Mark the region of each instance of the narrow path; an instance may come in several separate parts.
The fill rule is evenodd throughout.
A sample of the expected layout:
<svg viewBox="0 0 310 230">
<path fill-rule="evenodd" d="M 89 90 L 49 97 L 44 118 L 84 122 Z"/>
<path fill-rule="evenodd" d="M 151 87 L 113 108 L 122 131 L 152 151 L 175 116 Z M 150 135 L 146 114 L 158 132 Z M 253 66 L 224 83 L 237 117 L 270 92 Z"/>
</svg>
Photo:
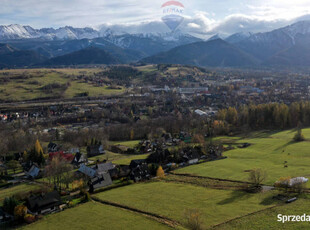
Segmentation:
<svg viewBox="0 0 310 230">
<path fill-rule="evenodd" d="M 116 203 L 108 201 L 101 200 L 95 197 L 92 197 L 93 201 L 106 205 L 107 205 L 123 209 L 129 211 L 144 215 L 145 216 L 163 224 L 164 224 L 172 228 L 177 229 L 177 227 L 181 227 L 181 224 L 178 222 L 169 218 L 152 213 L 144 211 L 134 208 Z"/>
</svg>

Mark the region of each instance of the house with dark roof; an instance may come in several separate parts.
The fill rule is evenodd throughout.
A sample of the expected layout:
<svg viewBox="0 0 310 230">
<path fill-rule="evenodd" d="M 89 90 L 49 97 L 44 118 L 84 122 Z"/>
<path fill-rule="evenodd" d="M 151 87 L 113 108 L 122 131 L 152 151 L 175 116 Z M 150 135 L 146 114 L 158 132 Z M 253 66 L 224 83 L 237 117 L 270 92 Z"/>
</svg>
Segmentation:
<svg viewBox="0 0 310 230">
<path fill-rule="evenodd" d="M 60 194 L 56 191 L 55 191 L 42 195 L 30 196 L 27 200 L 27 206 L 30 211 L 34 214 L 44 214 L 53 212 L 58 210 L 60 205 L 62 204 L 61 198 Z"/>
<path fill-rule="evenodd" d="M 91 145 L 93 146 L 88 146 L 87 149 L 87 155 L 88 157 L 92 157 L 104 154 L 105 152 L 105 151 L 102 145 Z"/>
<path fill-rule="evenodd" d="M 145 180 L 149 180 L 151 177 L 151 175 L 147 164 L 140 164 L 142 165 L 138 165 L 136 168 L 132 169 L 130 175 L 131 179 L 137 182 Z"/>
<path fill-rule="evenodd" d="M 83 154 L 79 152 L 77 152 L 74 157 L 74 158 L 71 163 L 72 164 L 76 166 L 81 166 L 79 165 L 84 164 L 88 162 L 87 157 Z"/>
<path fill-rule="evenodd" d="M 145 164 L 147 163 L 145 159 L 135 159 L 137 160 L 132 160 L 130 164 L 130 169 L 133 169 L 140 165 Z"/>
<path fill-rule="evenodd" d="M 78 171 L 82 173 L 87 176 L 88 176 L 89 180 L 88 183 L 90 193 L 91 192 L 92 192 L 96 189 L 108 186 L 112 184 L 113 183 L 110 175 L 109 170 L 113 170 L 115 166 L 111 163 L 102 163 L 104 164 L 99 164 L 93 167 L 88 167 L 83 164 L 81 166 Z"/>
<path fill-rule="evenodd" d="M 92 192 L 96 189 L 97 189 L 109 186 L 110 185 L 113 183 L 110 175 L 108 172 L 103 172 L 99 174 L 98 174 L 94 177 L 90 179 L 88 183 L 89 187 L 89 191 Z"/>
<path fill-rule="evenodd" d="M 54 152 L 58 152 L 60 149 L 60 148 L 56 143 L 50 142 L 48 145 L 48 152 L 50 153 Z"/>
<path fill-rule="evenodd" d="M 140 159 L 136 160 L 132 160 L 129 167 L 130 167 L 131 171 L 130 175 L 131 179 L 135 181 L 136 182 L 144 180 L 147 180 L 151 178 L 151 175 L 149 170 L 148 165 L 145 159 Z"/>
<path fill-rule="evenodd" d="M 114 169 L 115 167 L 112 162 L 107 162 L 109 163 L 103 163 L 95 165 L 93 168 L 94 169 L 98 172 L 97 173 L 105 172 L 109 172 L 107 171 Z"/>
</svg>

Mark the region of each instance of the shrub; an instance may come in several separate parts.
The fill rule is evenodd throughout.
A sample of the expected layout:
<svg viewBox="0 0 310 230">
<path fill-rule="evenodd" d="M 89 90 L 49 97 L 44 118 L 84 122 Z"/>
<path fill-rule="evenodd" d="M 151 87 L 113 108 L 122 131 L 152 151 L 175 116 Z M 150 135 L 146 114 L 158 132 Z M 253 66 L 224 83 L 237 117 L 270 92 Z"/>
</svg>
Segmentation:
<svg viewBox="0 0 310 230">
<path fill-rule="evenodd" d="M 24 217 L 27 213 L 27 207 L 21 204 L 22 205 L 17 205 L 14 209 L 14 215 L 16 219 L 23 219 Z"/>
<path fill-rule="evenodd" d="M 202 219 L 201 214 L 201 212 L 197 209 L 190 209 L 185 212 L 186 226 L 188 229 L 193 230 L 203 230 L 204 228 Z"/>
<path fill-rule="evenodd" d="M 17 205 L 19 205 L 19 201 L 12 196 L 13 197 L 8 197 L 4 199 L 3 206 L 4 211 L 8 212 L 8 213 L 13 215 L 14 214 L 14 210 Z"/>
<path fill-rule="evenodd" d="M 91 199 L 89 192 L 85 192 L 84 196 L 83 201 L 86 202 L 90 201 Z"/>
<path fill-rule="evenodd" d="M 26 214 L 24 217 L 24 221 L 29 224 L 30 224 L 36 221 L 36 219 L 34 215 L 30 214 Z"/>
<path fill-rule="evenodd" d="M 70 208 L 75 206 L 73 201 L 71 201 L 68 203 L 68 207 L 70 207 Z"/>
</svg>

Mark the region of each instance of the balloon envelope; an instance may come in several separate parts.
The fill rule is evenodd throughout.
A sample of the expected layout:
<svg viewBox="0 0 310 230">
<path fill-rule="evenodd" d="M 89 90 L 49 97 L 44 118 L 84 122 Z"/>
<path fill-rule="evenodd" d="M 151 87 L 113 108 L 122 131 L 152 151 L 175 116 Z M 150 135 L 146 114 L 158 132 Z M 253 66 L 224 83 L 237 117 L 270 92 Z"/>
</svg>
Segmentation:
<svg viewBox="0 0 310 230">
<path fill-rule="evenodd" d="M 170 14 L 172 15 L 167 15 L 163 17 L 162 18 L 163 22 L 173 31 L 183 22 L 184 18 L 182 16 L 178 15 Z"/>
</svg>

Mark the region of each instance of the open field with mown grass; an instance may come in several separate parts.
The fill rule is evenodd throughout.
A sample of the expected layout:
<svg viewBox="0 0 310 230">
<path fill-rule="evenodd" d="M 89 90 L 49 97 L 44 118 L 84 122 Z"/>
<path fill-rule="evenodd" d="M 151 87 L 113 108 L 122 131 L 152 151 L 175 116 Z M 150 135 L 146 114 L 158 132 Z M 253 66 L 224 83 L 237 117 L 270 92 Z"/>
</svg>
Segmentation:
<svg viewBox="0 0 310 230">
<path fill-rule="evenodd" d="M 161 230 L 165 230 L 172 229 L 167 226 L 148 218 L 141 215 L 137 214 L 121 209 L 93 202 L 88 202 L 77 207 L 69 209 L 59 213 L 53 214 L 46 216 L 41 220 L 33 224 L 29 225 L 20 228 L 18 229 L 31 230 L 56 230 L 63 229 L 67 230 L 84 229 L 90 229 L 97 230 L 106 229 L 113 230 L 128 229 L 143 230 L 148 229 Z"/>
<path fill-rule="evenodd" d="M 150 154 L 143 154 L 139 155 L 123 155 L 125 156 L 116 160 L 113 160 L 114 165 L 115 164 L 124 165 L 129 165 L 132 160 L 142 159 L 146 159 L 149 155 Z"/>
<path fill-rule="evenodd" d="M 130 141 L 123 141 L 119 142 L 115 141 L 111 141 L 111 144 L 116 145 L 122 145 L 130 148 L 134 148 L 136 146 L 140 143 L 140 140 L 132 140 Z"/>
<path fill-rule="evenodd" d="M 132 155 L 124 154 L 120 154 L 108 151 L 106 151 L 106 153 L 102 155 L 100 155 L 93 157 L 88 158 L 89 161 L 97 161 L 97 160 L 101 161 L 106 160 L 115 164 L 119 164 L 128 165 L 130 164 L 131 160 L 140 159 L 146 159 L 149 155 L 150 154 Z"/>
<path fill-rule="evenodd" d="M 177 221 L 183 225 L 185 224 L 185 212 L 190 209 L 198 209 L 202 214 L 205 226 L 208 227 L 249 213 L 267 208 L 277 204 L 271 197 L 274 195 L 273 192 L 254 194 L 246 193 L 241 191 L 221 190 L 207 188 L 186 184 L 167 182 L 151 182 L 147 183 L 136 184 L 96 194 L 95 197 L 105 201 L 113 202 L 160 215 Z"/>
<path fill-rule="evenodd" d="M 0 94 L 1 92 L 0 100 L 9 101 L 21 101 L 42 98 L 49 98 L 57 96 L 61 98 L 72 98 L 78 96 L 83 93 L 87 93 L 91 97 L 120 94 L 124 92 L 124 88 L 120 89 L 111 89 L 106 86 L 97 86 L 91 83 L 75 78 L 78 76 L 93 76 L 93 74 L 102 71 L 102 69 L 18 69 L 16 70 L 4 70 L 0 71 Z M 52 84 L 58 84 L 63 86 L 65 88 L 52 86 Z M 52 91 L 46 88 L 51 87 Z"/>
<path fill-rule="evenodd" d="M 293 138 L 295 134 L 295 130 L 286 131 L 274 133 L 255 133 L 249 138 L 234 138 L 224 137 L 215 139 L 218 141 L 227 139 L 238 144 L 245 143 L 251 143 L 250 147 L 241 149 L 239 148 L 222 153 L 229 158 L 226 159 L 205 163 L 176 170 L 175 173 L 184 173 L 209 177 L 247 181 L 249 176 L 249 170 L 256 168 L 261 168 L 267 172 L 267 178 L 264 184 L 269 184 L 271 185 L 281 177 L 296 177 L 301 176 L 310 177 L 310 129 L 304 129 L 303 132 L 307 140 L 302 142 L 294 142 Z M 288 167 L 284 167 L 284 162 L 286 161 Z"/>
<path fill-rule="evenodd" d="M 254 230 L 269 229 L 294 230 L 309 229 L 309 222 L 290 222 L 282 223 L 277 221 L 277 214 L 288 215 L 302 215 L 304 214 L 309 215 L 310 211 L 310 199 L 301 199 L 293 203 L 280 206 L 244 217 L 232 221 L 218 226 L 212 229 L 217 230 L 236 230 L 249 229 Z"/>
</svg>

